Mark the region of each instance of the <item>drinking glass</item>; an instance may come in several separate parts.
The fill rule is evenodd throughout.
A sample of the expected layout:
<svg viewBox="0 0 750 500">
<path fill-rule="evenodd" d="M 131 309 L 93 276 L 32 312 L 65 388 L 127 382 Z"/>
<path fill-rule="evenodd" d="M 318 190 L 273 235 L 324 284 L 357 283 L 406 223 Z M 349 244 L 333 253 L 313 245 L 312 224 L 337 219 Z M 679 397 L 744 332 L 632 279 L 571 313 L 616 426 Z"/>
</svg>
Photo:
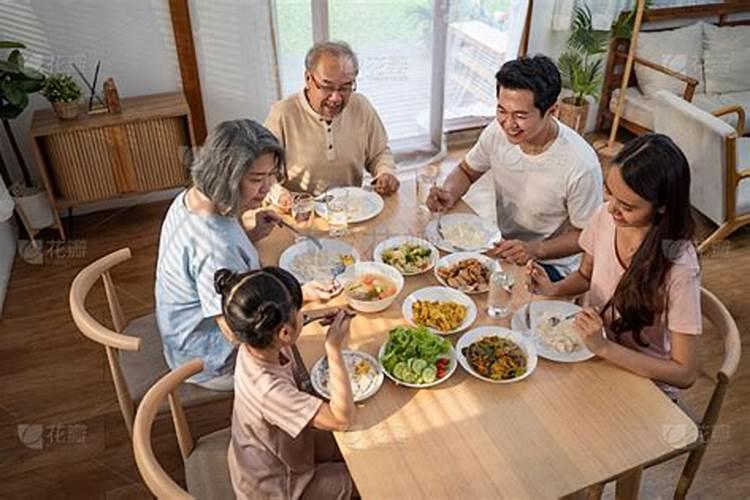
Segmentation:
<svg viewBox="0 0 750 500">
<path fill-rule="evenodd" d="M 488 306 L 488 315 L 493 318 L 501 318 L 507 316 L 512 310 L 512 290 L 515 280 L 513 274 L 500 269 L 493 272 L 490 277 L 489 290 L 487 302 Z"/>
<path fill-rule="evenodd" d="M 417 188 L 417 196 L 418 206 L 420 210 L 428 212 L 427 201 L 431 188 L 436 186 L 439 173 L 439 167 L 433 163 L 419 168 L 417 172 L 417 180 L 416 184 Z"/>
<path fill-rule="evenodd" d="M 329 236 L 337 238 L 346 234 L 348 227 L 348 191 L 342 191 L 326 200 L 326 212 L 329 228 Z"/>
<path fill-rule="evenodd" d="M 314 204 L 312 195 L 305 193 L 298 193 L 293 196 L 292 205 L 292 216 L 297 228 L 303 231 L 309 231 L 312 227 L 314 219 Z"/>
</svg>

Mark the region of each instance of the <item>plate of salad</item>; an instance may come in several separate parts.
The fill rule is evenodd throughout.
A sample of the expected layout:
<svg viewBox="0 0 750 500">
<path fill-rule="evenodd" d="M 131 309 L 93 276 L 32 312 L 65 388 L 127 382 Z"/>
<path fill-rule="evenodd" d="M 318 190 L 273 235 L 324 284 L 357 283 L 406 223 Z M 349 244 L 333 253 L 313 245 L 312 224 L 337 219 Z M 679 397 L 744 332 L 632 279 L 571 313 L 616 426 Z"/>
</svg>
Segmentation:
<svg viewBox="0 0 750 500">
<path fill-rule="evenodd" d="M 431 332 L 425 327 L 400 326 L 391 330 L 387 341 L 381 346 L 378 357 L 384 374 L 396 384 L 414 388 L 425 388 L 434 386 L 448 379 L 455 371 L 457 364 L 456 353 L 451 343 L 446 339 Z"/>
<path fill-rule="evenodd" d="M 378 244 L 373 252 L 373 257 L 375 261 L 384 263 L 392 266 L 396 268 L 405 276 L 410 276 L 419 274 L 432 269 L 437 261 L 439 256 L 438 250 L 429 241 L 412 236 L 397 236 L 388 239 Z"/>
</svg>

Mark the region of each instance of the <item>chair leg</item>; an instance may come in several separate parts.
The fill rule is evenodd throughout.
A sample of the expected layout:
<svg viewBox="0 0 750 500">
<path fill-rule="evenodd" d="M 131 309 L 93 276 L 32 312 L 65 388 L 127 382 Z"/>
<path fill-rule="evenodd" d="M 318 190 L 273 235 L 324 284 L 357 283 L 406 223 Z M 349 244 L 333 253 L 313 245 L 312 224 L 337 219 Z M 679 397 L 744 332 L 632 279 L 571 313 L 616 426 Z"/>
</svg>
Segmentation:
<svg viewBox="0 0 750 500">
<path fill-rule="evenodd" d="M 691 486 L 706 450 L 706 446 L 704 445 L 694 450 L 689 454 L 676 488 L 674 496 L 675 499 L 685 499 L 688 491 Z"/>
<path fill-rule="evenodd" d="M 641 467 L 637 467 L 616 481 L 616 485 L 615 496 L 616 500 L 637 500 L 639 497 L 639 493 L 643 469 Z"/>
</svg>

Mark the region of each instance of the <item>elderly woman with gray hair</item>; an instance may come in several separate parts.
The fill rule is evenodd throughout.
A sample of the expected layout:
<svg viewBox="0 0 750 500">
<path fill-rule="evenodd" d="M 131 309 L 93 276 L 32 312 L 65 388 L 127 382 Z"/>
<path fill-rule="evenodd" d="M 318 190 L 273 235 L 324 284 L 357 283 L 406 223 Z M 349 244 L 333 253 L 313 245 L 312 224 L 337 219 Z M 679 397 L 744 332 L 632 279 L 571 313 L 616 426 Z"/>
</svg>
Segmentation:
<svg viewBox="0 0 750 500">
<path fill-rule="evenodd" d="M 196 357 L 203 359 L 205 370 L 189 381 L 213 390 L 232 390 L 236 342 L 222 315 L 221 297 L 214 289 L 214 273 L 223 268 L 239 272 L 260 267 L 259 256 L 252 243 L 266 237 L 281 219 L 272 211 L 257 211 L 253 230 L 246 231 L 240 219 L 244 212 L 260 207 L 272 184 L 283 179 L 285 174 L 284 151 L 274 136 L 265 127 L 251 120 L 235 120 L 222 122 L 210 134 L 191 167 L 193 185 L 178 195 L 170 206 L 161 229 L 156 274 L 156 318 L 163 341 L 166 360 L 171 369 Z"/>
</svg>

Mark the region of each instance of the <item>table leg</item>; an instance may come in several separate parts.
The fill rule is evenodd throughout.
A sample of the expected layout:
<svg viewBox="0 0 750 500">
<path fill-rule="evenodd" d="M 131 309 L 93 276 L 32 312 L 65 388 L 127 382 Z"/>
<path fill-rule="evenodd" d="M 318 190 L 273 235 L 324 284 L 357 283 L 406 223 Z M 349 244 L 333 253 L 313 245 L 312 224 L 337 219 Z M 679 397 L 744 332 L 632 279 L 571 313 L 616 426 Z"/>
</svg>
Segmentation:
<svg viewBox="0 0 750 500">
<path fill-rule="evenodd" d="M 640 486 L 643 469 L 642 467 L 637 467 L 626 474 L 616 481 L 616 489 L 615 496 L 616 500 L 637 500 L 639 497 Z"/>
</svg>

